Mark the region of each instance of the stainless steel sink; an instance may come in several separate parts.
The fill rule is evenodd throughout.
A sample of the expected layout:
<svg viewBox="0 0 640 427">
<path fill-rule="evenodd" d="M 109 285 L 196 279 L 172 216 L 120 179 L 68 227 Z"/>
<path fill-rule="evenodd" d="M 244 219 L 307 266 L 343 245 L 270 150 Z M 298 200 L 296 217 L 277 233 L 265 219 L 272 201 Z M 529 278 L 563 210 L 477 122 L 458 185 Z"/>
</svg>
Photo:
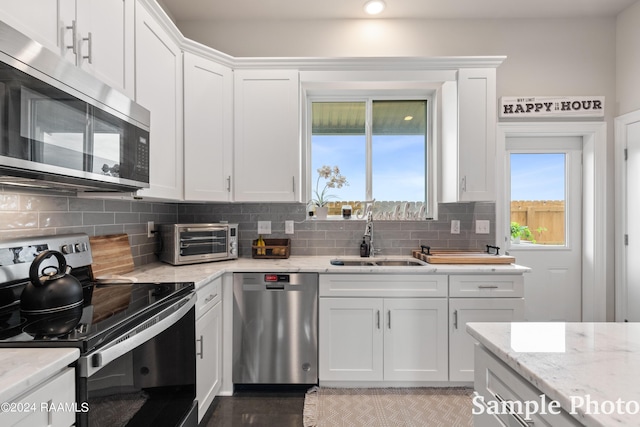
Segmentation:
<svg viewBox="0 0 640 427">
<path fill-rule="evenodd" d="M 333 265 L 340 266 L 374 266 L 377 265 L 373 262 L 368 261 L 352 260 L 348 260 L 334 259 L 336 260 L 331 260 L 331 264 Z"/>
<path fill-rule="evenodd" d="M 382 260 L 378 261 L 374 261 L 375 265 L 382 266 L 422 266 L 427 264 L 423 262 L 418 260 Z"/>
<path fill-rule="evenodd" d="M 343 266 L 402 266 L 406 267 L 423 266 L 428 264 L 424 262 L 419 260 L 404 260 L 400 259 L 398 260 L 388 259 L 370 260 L 372 259 L 364 260 L 338 259 L 334 259 L 330 261 L 332 265 Z"/>
</svg>

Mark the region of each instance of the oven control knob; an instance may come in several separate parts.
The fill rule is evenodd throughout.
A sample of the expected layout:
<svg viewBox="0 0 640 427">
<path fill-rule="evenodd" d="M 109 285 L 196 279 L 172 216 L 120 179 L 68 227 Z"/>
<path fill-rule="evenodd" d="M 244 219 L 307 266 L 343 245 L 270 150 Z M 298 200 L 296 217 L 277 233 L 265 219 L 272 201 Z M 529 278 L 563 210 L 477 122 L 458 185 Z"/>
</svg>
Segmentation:
<svg viewBox="0 0 640 427">
<path fill-rule="evenodd" d="M 61 252 L 64 254 L 70 254 L 74 252 L 75 251 L 75 247 L 72 245 L 63 245 L 61 248 Z"/>
<path fill-rule="evenodd" d="M 85 243 L 78 243 L 74 245 L 74 252 L 83 252 L 87 251 L 87 244 Z"/>
</svg>

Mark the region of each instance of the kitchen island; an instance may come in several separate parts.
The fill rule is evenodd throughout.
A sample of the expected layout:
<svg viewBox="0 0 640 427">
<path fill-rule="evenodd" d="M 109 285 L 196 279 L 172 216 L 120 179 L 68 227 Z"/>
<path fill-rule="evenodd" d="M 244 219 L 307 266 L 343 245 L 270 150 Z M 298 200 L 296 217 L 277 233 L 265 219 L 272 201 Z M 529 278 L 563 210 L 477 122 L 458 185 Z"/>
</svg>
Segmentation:
<svg viewBox="0 0 640 427">
<path fill-rule="evenodd" d="M 636 385 L 640 374 L 640 323 L 550 323 L 468 323 L 466 331 L 480 343 L 476 348 L 474 418 L 476 425 L 491 425 L 490 420 L 510 418 L 502 402 L 522 405 L 521 417 L 527 421 L 541 420 L 554 426 L 567 425 L 608 426 L 640 426 L 640 388 Z"/>
</svg>

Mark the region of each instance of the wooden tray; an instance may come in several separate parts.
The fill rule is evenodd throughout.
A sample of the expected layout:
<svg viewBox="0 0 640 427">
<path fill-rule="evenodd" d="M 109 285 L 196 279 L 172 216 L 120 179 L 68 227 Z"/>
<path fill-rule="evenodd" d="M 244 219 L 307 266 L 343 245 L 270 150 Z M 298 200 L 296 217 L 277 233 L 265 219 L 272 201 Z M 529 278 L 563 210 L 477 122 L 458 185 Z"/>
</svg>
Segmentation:
<svg viewBox="0 0 640 427">
<path fill-rule="evenodd" d="M 431 250 L 431 254 L 426 254 L 419 250 L 413 250 L 413 257 L 432 264 L 508 264 L 515 263 L 515 257 L 504 255 L 495 255 L 484 252 L 476 251 L 452 250 Z"/>
</svg>

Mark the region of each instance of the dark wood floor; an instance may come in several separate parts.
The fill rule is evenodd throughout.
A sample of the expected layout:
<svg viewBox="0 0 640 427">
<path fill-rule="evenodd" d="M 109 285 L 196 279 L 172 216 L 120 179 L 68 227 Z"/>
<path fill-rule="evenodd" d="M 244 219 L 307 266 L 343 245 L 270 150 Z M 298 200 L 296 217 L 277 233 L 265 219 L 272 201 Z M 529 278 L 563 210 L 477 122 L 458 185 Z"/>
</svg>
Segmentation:
<svg viewBox="0 0 640 427">
<path fill-rule="evenodd" d="M 303 427 L 303 410 L 305 392 L 312 386 L 287 386 L 285 387 L 255 387 L 237 388 L 231 397 L 220 396 L 216 398 L 200 424 L 201 427 L 255 426 Z"/>
</svg>

